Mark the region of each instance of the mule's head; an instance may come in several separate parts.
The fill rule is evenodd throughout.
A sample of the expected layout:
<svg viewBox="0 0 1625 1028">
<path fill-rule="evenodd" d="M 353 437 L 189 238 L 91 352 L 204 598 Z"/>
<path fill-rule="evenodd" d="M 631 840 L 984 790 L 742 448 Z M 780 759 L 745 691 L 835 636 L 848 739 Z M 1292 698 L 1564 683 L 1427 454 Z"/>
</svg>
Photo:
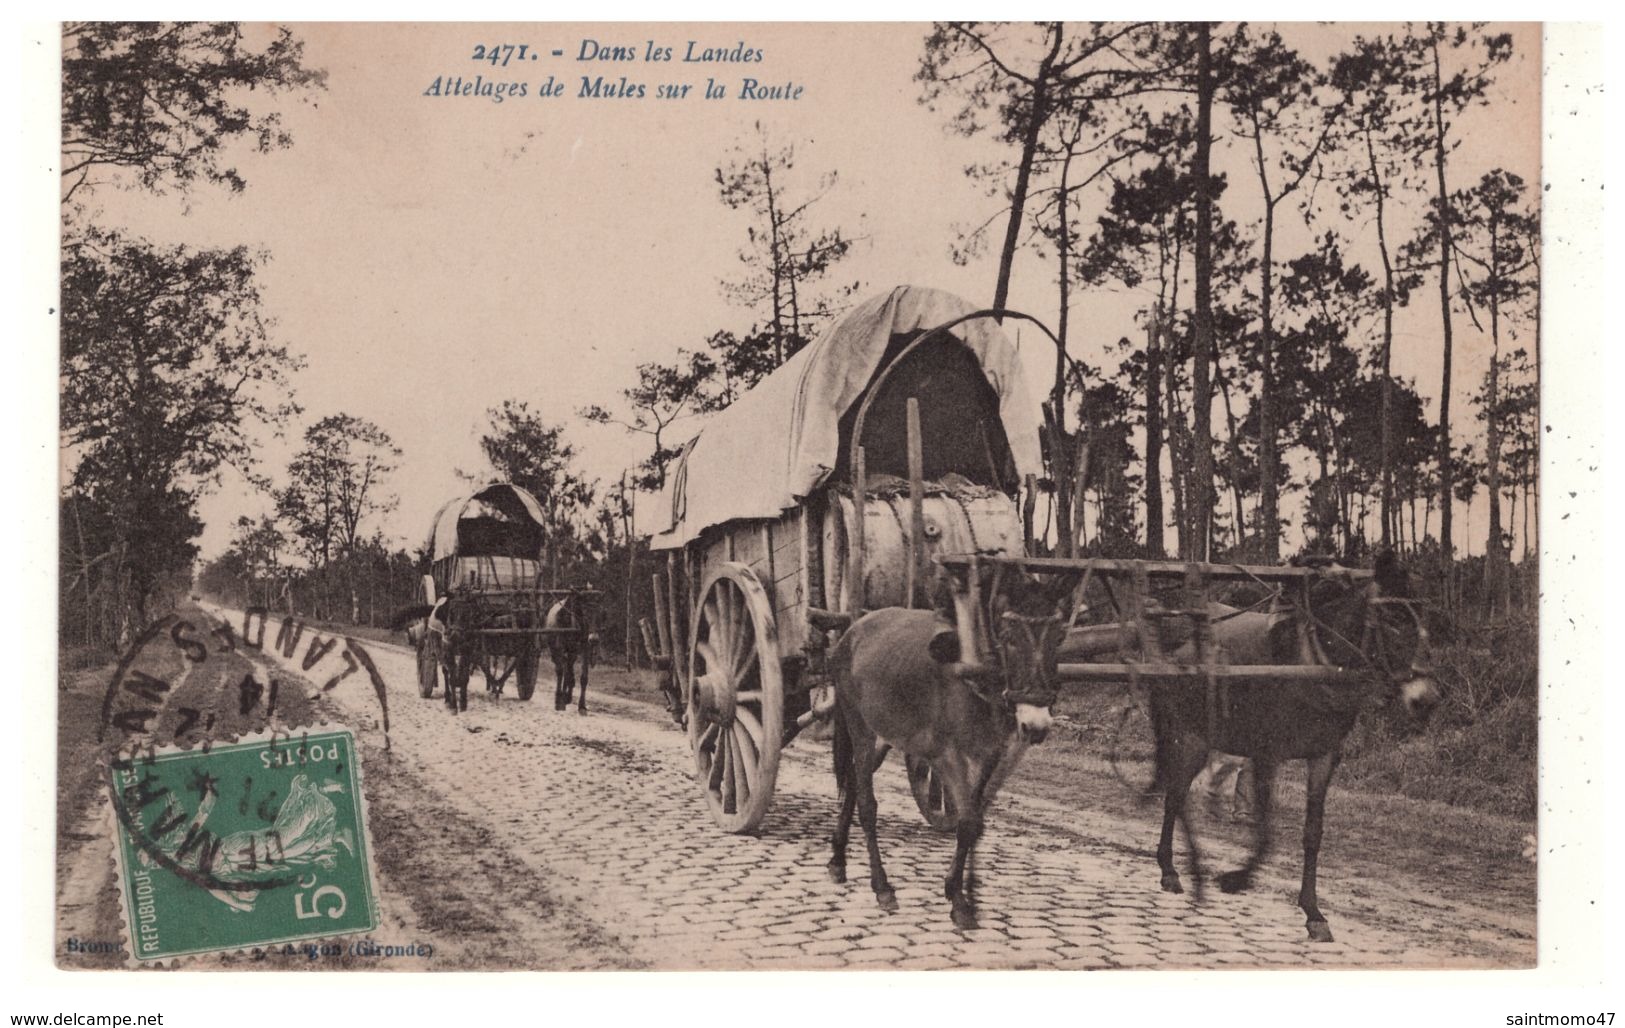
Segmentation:
<svg viewBox="0 0 1625 1028">
<path fill-rule="evenodd" d="M 1041 743 L 1051 727 L 1058 691 L 1058 650 L 1065 633 L 1066 616 L 1070 603 L 1070 591 L 1063 582 L 1051 588 L 1025 575 L 1019 575 L 992 597 L 989 606 L 990 630 L 999 665 L 1004 700 L 1014 713 L 1017 729 L 1026 742 Z"/>
<path fill-rule="evenodd" d="M 974 579 L 943 573 L 937 579 L 936 604 L 941 626 L 927 647 L 937 663 L 956 665 L 958 674 L 990 703 L 1002 703 L 1014 716 L 1021 738 L 1034 744 L 1045 739 L 1052 722 L 1052 709 L 1058 694 L 1058 648 L 1064 636 L 1071 591 L 1066 581 L 1048 586 L 1017 568 L 985 566 L 978 568 Z M 980 634 L 978 625 L 986 625 L 988 639 L 969 645 L 960 637 L 964 631 Z M 984 644 L 990 644 L 990 652 L 981 652 Z M 977 598 L 987 594 L 985 605 Z"/>
<path fill-rule="evenodd" d="M 1417 723 L 1424 725 L 1443 698 L 1432 668 L 1429 635 L 1413 597 L 1409 575 L 1392 550 L 1384 550 L 1376 559 L 1374 580 L 1367 586 L 1365 598 L 1365 622 L 1361 649 L 1390 690 L 1390 696 Z"/>
</svg>

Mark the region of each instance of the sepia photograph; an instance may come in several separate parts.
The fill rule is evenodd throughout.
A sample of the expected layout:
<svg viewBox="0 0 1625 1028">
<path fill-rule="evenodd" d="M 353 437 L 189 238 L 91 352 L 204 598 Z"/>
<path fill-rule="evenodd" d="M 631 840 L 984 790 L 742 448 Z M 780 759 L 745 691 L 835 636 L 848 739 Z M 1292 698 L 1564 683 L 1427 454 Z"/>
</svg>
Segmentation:
<svg viewBox="0 0 1625 1028">
<path fill-rule="evenodd" d="M 64 971 L 1167 971 L 1535 969 L 1543 940 L 1542 626 L 1543 454 L 1555 402 L 1543 387 L 1543 31 L 1532 22 L 96 23 L 60 24 L 60 241 L 53 964 Z"/>
</svg>

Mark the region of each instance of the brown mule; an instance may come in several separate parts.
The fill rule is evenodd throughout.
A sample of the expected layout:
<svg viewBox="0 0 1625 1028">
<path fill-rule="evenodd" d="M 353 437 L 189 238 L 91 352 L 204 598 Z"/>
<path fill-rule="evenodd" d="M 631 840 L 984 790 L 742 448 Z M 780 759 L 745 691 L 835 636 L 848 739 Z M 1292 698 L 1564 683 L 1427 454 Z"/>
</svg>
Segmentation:
<svg viewBox="0 0 1625 1028">
<path fill-rule="evenodd" d="M 592 635 L 583 637 L 579 632 L 584 623 L 584 611 L 578 610 L 575 595 L 570 595 L 558 600 L 549 608 L 545 620 L 545 628 L 552 630 L 574 629 L 579 631 L 554 631 L 547 635 L 547 645 L 550 657 L 555 669 L 555 709 L 559 711 L 567 710 L 573 697 L 576 697 L 578 715 L 587 713 L 586 697 L 592 657 Z M 580 659 L 579 697 L 576 696 L 576 661 Z"/>
<path fill-rule="evenodd" d="M 1183 824 L 1198 894 L 1201 886 L 1200 860 L 1186 815 L 1187 792 L 1213 751 L 1247 757 L 1254 763 L 1256 797 L 1253 848 L 1242 867 L 1219 876 L 1220 890 L 1237 893 L 1248 888 L 1267 854 L 1273 830 L 1272 785 L 1281 761 L 1305 759 L 1308 770 L 1301 887 L 1298 899 L 1311 941 L 1332 941 L 1332 935 L 1317 900 L 1317 867 L 1329 784 L 1341 757 L 1343 743 L 1372 694 L 1369 689 L 1309 682 L 1232 680 L 1215 725 L 1210 725 L 1205 691 L 1182 683 L 1160 683 L 1151 689 L 1151 719 L 1156 736 L 1157 774 L 1165 789 L 1165 809 L 1157 856 L 1164 891 L 1184 891 L 1172 859 L 1175 821 Z M 1427 665 L 1427 633 L 1410 600 L 1408 576 L 1391 552 L 1378 557 L 1375 577 L 1365 588 L 1351 592 L 1329 581 L 1310 597 L 1316 645 L 1291 616 L 1241 612 L 1215 603 L 1214 642 L 1229 659 L 1238 663 L 1329 664 L 1368 670 L 1373 688 L 1422 723 L 1441 700 L 1440 692 Z"/>
<path fill-rule="evenodd" d="M 971 669 L 961 662 L 961 645 L 949 612 L 891 608 L 874 611 L 855 621 L 831 653 L 829 668 L 835 687 L 834 762 L 841 803 L 828 870 L 834 882 L 846 881 L 846 852 L 854 810 L 862 823 L 869 856 L 871 885 L 881 908 L 894 911 L 898 904 L 882 863 L 877 837 L 873 774 L 893 746 L 930 763 L 957 814 L 955 855 L 944 886 L 956 926 L 975 927 L 973 851 L 982 833 L 986 808 L 1028 745 L 1044 740 L 1057 693 L 1056 664 L 1064 622 L 1055 600 L 1031 579 L 1018 579 L 988 603 L 996 650 L 992 667 Z M 961 603 L 968 602 L 967 586 L 955 586 Z"/>
</svg>

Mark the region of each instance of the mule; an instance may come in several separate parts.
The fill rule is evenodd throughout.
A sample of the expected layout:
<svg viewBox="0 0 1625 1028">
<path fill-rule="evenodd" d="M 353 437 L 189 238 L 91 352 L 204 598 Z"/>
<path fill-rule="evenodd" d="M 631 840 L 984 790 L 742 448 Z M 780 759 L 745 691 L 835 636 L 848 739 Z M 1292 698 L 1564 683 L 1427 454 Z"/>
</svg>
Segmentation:
<svg viewBox="0 0 1625 1028">
<path fill-rule="evenodd" d="M 943 887 L 955 924 L 964 929 L 976 926 L 973 854 L 984 828 L 984 814 L 998 789 L 1028 746 L 1042 741 L 1049 729 L 1058 688 L 1056 670 L 1067 597 L 1057 603 L 1029 578 L 992 597 L 987 613 L 996 644 L 990 667 L 974 669 L 961 661 L 961 641 L 946 611 L 888 608 L 871 612 L 853 623 L 830 654 L 829 668 L 834 687 L 834 768 L 841 799 L 828 870 L 833 882 L 846 882 L 846 852 L 854 810 L 862 824 L 868 851 L 871 887 L 882 910 L 897 910 L 897 899 L 883 866 L 877 838 L 877 808 L 872 775 L 893 746 L 930 763 L 943 785 L 955 816 L 956 851 Z M 955 585 L 961 610 L 971 601 L 967 586 Z"/>
<path fill-rule="evenodd" d="M 445 684 L 445 708 L 455 714 L 468 709 L 468 680 L 471 676 L 470 658 L 447 655 L 448 646 L 445 640 L 445 612 L 441 610 L 445 600 L 438 604 L 421 603 L 399 608 L 390 618 L 390 631 L 406 633 L 406 640 L 415 651 L 422 645 L 425 633 L 437 633 L 440 638 L 440 667 Z M 488 678 L 485 687 L 496 695 L 500 690 L 492 690 Z"/>
<path fill-rule="evenodd" d="M 1280 763 L 1287 760 L 1305 759 L 1308 768 L 1301 885 L 1298 900 L 1311 941 L 1332 941 L 1332 934 L 1317 901 L 1317 869 L 1329 783 L 1339 763 L 1344 742 L 1373 692 L 1402 708 L 1414 721 L 1424 723 L 1442 697 L 1427 662 L 1428 634 L 1412 603 L 1408 575 L 1390 551 L 1378 557 L 1373 579 L 1360 590 L 1328 579 L 1313 588 L 1309 601 L 1310 626 L 1301 626 L 1295 613 L 1266 614 L 1213 604 L 1213 638 L 1221 663 L 1330 664 L 1367 671 L 1366 687 L 1287 680 L 1228 680 L 1215 719 L 1210 723 L 1206 691 L 1186 683 L 1159 683 L 1151 688 L 1151 717 L 1156 738 L 1157 776 L 1165 788 L 1163 821 L 1157 854 L 1162 890 L 1178 893 L 1184 891 L 1172 858 L 1175 821 L 1183 823 L 1197 890 L 1201 885 L 1200 859 L 1186 816 L 1187 792 L 1213 751 L 1251 758 L 1254 766 L 1256 819 L 1251 850 L 1242 867 L 1222 874 L 1217 881 L 1222 891 L 1233 893 L 1247 890 L 1268 852 L 1273 830 L 1272 786 Z M 1178 656 L 1193 658 L 1189 643 Z"/>
<path fill-rule="evenodd" d="M 552 630 L 547 636 L 548 651 L 555 670 L 555 710 L 566 711 L 575 693 L 576 682 L 575 663 L 580 658 L 580 688 L 577 704 L 578 714 L 587 714 L 586 695 L 590 672 L 592 639 L 590 635 L 584 639 L 579 631 L 557 632 Z M 579 609 L 576 597 L 572 593 L 554 603 L 546 615 L 545 627 L 550 630 L 566 629 L 577 630 L 584 625 L 585 612 Z"/>
</svg>

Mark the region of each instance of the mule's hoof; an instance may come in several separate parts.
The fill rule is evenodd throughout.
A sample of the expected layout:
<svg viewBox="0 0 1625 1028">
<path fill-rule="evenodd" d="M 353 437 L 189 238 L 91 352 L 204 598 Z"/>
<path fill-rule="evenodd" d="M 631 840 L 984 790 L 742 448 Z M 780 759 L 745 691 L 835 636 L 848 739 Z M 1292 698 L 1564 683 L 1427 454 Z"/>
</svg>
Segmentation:
<svg viewBox="0 0 1625 1028">
<path fill-rule="evenodd" d="M 1169 873 L 1163 875 L 1161 879 L 1161 887 L 1163 891 L 1175 894 L 1182 894 L 1184 891 L 1180 878 L 1177 873 Z"/>
<path fill-rule="evenodd" d="M 875 894 L 877 903 L 881 909 L 887 912 L 894 912 L 898 910 L 899 905 L 894 891 L 888 888 L 884 890 L 877 890 Z"/>
<path fill-rule="evenodd" d="M 578 715 L 582 716 L 586 716 L 588 713 L 588 709 L 584 706 L 580 706 L 577 710 Z"/>
<path fill-rule="evenodd" d="M 1222 873 L 1218 878 L 1218 883 L 1221 891 L 1232 894 L 1242 892 L 1250 887 L 1250 876 L 1239 870 Z"/>
<path fill-rule="evenodd" d="M 1335 941 L 1326 921 L 1311 921 L 1306 924 L 1310 941 L 1326 943 Z"/>
<path fill-rule="evenodd" d="M 847 880 L 845 864 L 839 865 L 831 863 L 827 865 L 827 872 L 831 881 L 837 884 L 844 884 Z"/>
<path fill-rule="evenodd" d="M 952 920 L 955 926 L 963 930 L 973 930 L 979 927 L 977 915 L 974 909 L 966 906 L 956 904 L 952 911 Z"/>
</svg>

